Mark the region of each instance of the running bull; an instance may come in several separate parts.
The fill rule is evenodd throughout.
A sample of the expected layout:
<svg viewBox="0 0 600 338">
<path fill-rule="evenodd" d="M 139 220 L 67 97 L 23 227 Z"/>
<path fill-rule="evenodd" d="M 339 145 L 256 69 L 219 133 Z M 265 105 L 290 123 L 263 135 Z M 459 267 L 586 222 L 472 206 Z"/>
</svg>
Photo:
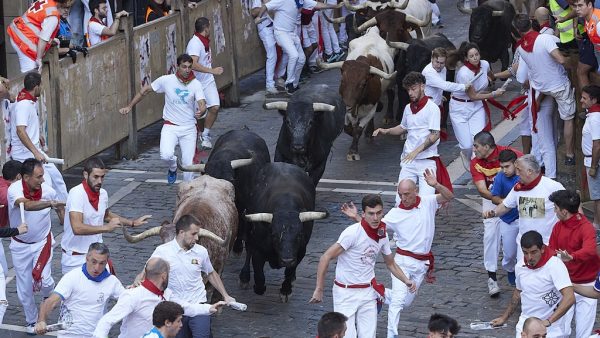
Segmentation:
<svg viewBox="0 0 600 338">
<path fill-rule="evenodd" d="M 247 182 L 253 188 L 254 192 L 249 203 L 248 213 L 245 218 L 252 223 L 246 247 L 247 253 L 251 258 L 254 274 L 254 293 L 263 295 L 266 289 L 263 267 L 266 262 L 274 269 L 285 268 L 285 278 L 280 290 L 280 297 L 283 302 L 287 302 L 292 292 L 292 283 L 295 279 L 297 266 L 305 256 L 306 248 L 312 233 L 313 221 L 328 217 L 327 212 L 315 212 L 315 187 L 313 182 L 302 169 L 295 165 L 278 162 L 263 165 Z M 240 274 L 240 284 L 243 288 L 247 287 L 250 279 L 250 268 L 248 258 Z"/>
<path fill-rule="evenodd" d="M 316 187 L 324 172 L 329 154 L 333 143 L 343 129 L 344 124 L 345 106 L 340 96 L 332 91 L 328 85 L 319 85 L 313 88 L 305 87 L 292 96 L 289 102 L 273 102 L 265 104 L 266 109 L 278 109 L 283 116 L 283 120 L 276 147 L 274 161 L 295 164 L 308 173 Z"/>
</svg>

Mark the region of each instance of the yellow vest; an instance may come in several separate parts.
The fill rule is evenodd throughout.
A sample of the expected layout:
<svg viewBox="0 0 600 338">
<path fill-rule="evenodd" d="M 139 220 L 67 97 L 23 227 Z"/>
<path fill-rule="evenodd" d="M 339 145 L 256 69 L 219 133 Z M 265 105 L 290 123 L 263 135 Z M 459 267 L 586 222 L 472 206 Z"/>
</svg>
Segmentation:
<svg viewBox="0 0 600 338">
<path fill-rule="evenodd" d="M 573 27 L 573 20 L 575 19 L 571 19 L 561 23 L 557 23 L 556 26 L 559 32 L 560 41 L 563 43 L 567 43 L 575 39 L 575 33 Z M 553 16 L 558 17 L 566 17 L 572 12 L 572 8 L 570 7 L 566 9 L 561 8 L 555 0 L 549 0 L 549 6 Z"/>
</svg>

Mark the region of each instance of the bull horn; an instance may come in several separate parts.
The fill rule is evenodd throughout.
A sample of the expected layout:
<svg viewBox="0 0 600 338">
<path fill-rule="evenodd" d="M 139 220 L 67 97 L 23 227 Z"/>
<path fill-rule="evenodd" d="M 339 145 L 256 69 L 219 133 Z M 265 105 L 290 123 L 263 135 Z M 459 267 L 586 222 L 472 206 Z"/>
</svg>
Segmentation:
<svg viewBox="0 0 600 338">
<path fill-rule="evenodd" d="M 389 41 L 389 33 L 387 33 L 386 36 L 386 42 L 388 46 L 393 48 L 405 50 L 406 52 L 407 48 L 408 50 L 409 44 L 405 42 L 397 42 Z"/>
<path fill-rule="evenodd" d="M 251 222 L 264 222 L 271 223 L 273 218 L 273 214 L 271 213 L 257 213 L 253 214 L 249 214 L 245 215 L 245 219 Z"/>
<path fill-rule="evenodd" d="M 313 103 L 313 111 L 317 112 L 318 111 L 331 112 L 335 111 L 336 107 L 333 105 L 328 104 L 324 103 Z"/>
<path fill-rule="evenodd" d="M 504 12 L 503 10 L 501 11 L 494 11 L 492 12 L 492 16 L 502 16 Z"/>
<path fill-rule="evenodd" d="M 342 68 L 344 61 L 339 61 L 331 63 L 323 63 L 318 57 L 317 62 L 317 66 L 322 69 L 329 69 Z"/>
<path fill-rule="evenodd" d="M 333 24 L 340 24 L 345 22 L 345 17 L 341 16 L 343 17 L 333 18 L 333 19 L 323 13 L 322 13 L 324 17 L 326 20 L 327 21 Z"/>
<path fill-rule="evenodd" d="M 204 172 L 205 166 L 205 164 L 203 164 L 189 165 L 185 166 L 181 164 L 181 161 L 178 157 L 177 162 L 177 166 L 180 171 L 187 172 Z"/>
<path fill-rule="evenodd" d="M 205 237 L 214 241 L 218 243 L 218 244 L 222 246 L 225 244 L 225 240 L 224 240 L 220 237 L 212 232 L 206 229 L 200 227 L 198 235 L 200 237 Z"/>
<path fill-rule="evenodd" d="M 357 11 L 363 9 L 367 6 L 367 2 L 358 5 L 354 5 L 350 4 L 349 0 L 344 0 L 343 2 L 345 7 L 349 10 L 352 11 Z"/>
<path fill-rule="evenodd" d="M 157 226 L 149 229 L 139 234 L 135 235 L 131 235 L 127 232 L 126 227 L 122 227 L 123 234 L 126 240 L 130 243 L 136 243 L 148 237 L 160 235 L 159 234 L 162 227 L 161 226 Z"/>
<path fill-rule="evenodd" d="M 458 0 L 457 3 L 457 8 L 461 13 L 471 15 L 472 13 L 472 9 L 470 8 L 465 8 L 464 5 L 464 1 L 460 0 Z"/>
<path fill-rule="evenodd" d="M 408 6 L 409 0 L 405 0 L 401 5 L 399 1 L 393 1 L 393 0 L 389 2 L 389 7 L 396 9 L 400 9 L 402 10 L 406 8 Z"/>
<path fill-rule="evenodd" d="M 370 66 L 370 73 L 381 77 L 384 79 L 389 80 L 394 77 L 396 76 L 396 72 L 394 72 L 390 74 L 386 73 L 380 69 L 372 66 Z"/>
<path fill-rule="evenodd" d="M 284 101 L 278 101 L 274 102 L 264 103 L 264 109 L 272 109 L 285 110 L 287 109 L 287 105 L 288 103 Z"/>
<path fill-rule="evenodd" d="M 252 163 L 253 159 L 254 158 L 251 158 L 247 159 L 241 159 L 231 160 L 231 166 L 234 170 L 241 167 L 250 165 Z"/>
<path fill-rule="evenodd" d="M 363 32 L 368 28 L 377 25 L 377 21 L 376 17 L 373 17 L 358 27 L 357 30 L 359 32 Z"/>
<path fill-rule="evenodd" d="M 420 27 L 424 27 L 430 24 L 431 22 L 431 20 L 432 12 L 429 12 L 427 18 L 424 20 L 420 20 L 413 16 L 407 14 L 405 20 L 408 22 L 413 23 L 418 26 Z"/>
<path fill-rule="evenodd" d="M 300 222 L 305 222 L 317 220 L 326 218 L 329 216 L 327 212 L 319 212 L 312 211 L 308 212 L 300 212 L 299 215 Z"/>
</svg>

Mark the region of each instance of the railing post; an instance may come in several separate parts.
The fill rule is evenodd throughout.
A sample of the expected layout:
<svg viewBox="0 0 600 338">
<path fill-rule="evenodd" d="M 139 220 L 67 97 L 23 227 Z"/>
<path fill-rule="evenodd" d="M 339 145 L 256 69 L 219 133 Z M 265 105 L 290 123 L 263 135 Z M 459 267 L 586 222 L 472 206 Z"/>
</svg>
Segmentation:
<svg viewBox="0 0 600 338">
<path fill-rule="evenodd" d="M 231 0 L 225 0 L 226 4 L 227 22 L 228 37 L 230 46 L 229 51 L 230 63 L 232 78 L 232 82 L 231 86 L 227 90 L 227 94 L 228 100 L 230 104 L 235 106 L 239 105 L 240 101 L 239 92 L 239 77 L 237 65 L 237 59 L 238 55 L 237 48 L 234 37 L 234 24 L 233 5 Z"/>
<path fill-rule="evenodd" d="M 60 89 L 60 79 L 61 68 L 59 62 L 58 48 L 52 47 L 46 54 L 44 57 L 44 65 L 42 71 L 42 77 L 44 72 L 48 72 L 48 90 L 46 93 L 46 117 L 49 123 L 47 123 L 48 136 L 47 145 L 53 145 L 55 152 L 50 154 L 59 158 L 63 158 L 61 131 L 61 113 L 60 100 L 61 96 Z M 69 165 L 69 159 L 65 157 L 65 164 Z"/>
<path fill-rule="evenodd" d="M 127 48 L 128 71 L 129 75 L 129 84 L 127 92 L 127 102 L 133 98 L 137 91 L 138 86 L 138 82 L 135 76 L 135 58 L 136 58 L 134 46 L 133 25 L 133 18 L 126 17 L 121 24 L 124 31 Z M 138 154 L 137 142 L 138 144 L 137 112 L 135 106 L 128 115 L 128 126 L 127 155 L 129 159 L 137 158 Z"/>
</svg>

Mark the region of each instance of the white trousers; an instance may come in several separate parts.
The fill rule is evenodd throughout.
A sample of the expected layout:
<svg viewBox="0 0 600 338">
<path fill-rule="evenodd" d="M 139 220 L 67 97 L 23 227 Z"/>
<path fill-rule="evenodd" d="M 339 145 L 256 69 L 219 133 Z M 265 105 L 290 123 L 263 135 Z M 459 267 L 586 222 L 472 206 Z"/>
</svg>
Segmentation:
<svg viewBox="0 0 600 338">
<path fill-rule="evenodd" d="M 296 32 L 287 32 L 281 31 L 274 29 L 274 36 L 277 43 L 282 49 L 285 54 L 287 54 L 287 75 L 286 84 L 293 83 L 294 87 L 298 86 L 300 75 L 303 67 L 306 60 L 299 37 Z"/>
<path fill-rule="evenodd" d="M 400 267 L 407 277 L 415 282 L 417 286 L 417 292 L 411 293 L 403 282 L 398 279 L 392 274 L 392 298 L 389 305 L 388 314 L 387 337 L 390 338 L 398 337 L 398 327 L 401 311 L 405 309 L 411 305 L 415 298 L 419 288 L 423 281 L 428 269 L 427 261 L 422 261 L 406 256 L 395 254 L 394 259 L 396 263 Z"/>
<path fill-rule="evenodd" d="M 556 138 L 554 132 L 554 123 L 553 116 L 554 106 L 554 101 L 551 97 L 547 97 L 542 100 L 536 120 L 537 133 L 531 131 L 532 141 L 532 151 L 539 163 L 543 163 L 545 170 L 545 176 L 551 178 L 556 178 L 557 171 L 556 164 Z M 530 118 L 530 128 L 533 129 L 533 122 Z"/>
<path fill-rule="evenodd" d="M 498 217 L 483 219 L 484 229 L 483 243 L 484 251 L 484 266 L 487 271 L 496 272 L 498 267 L 498 260 L 500 248 L 502 248 L 503 257 L 502 264 L 503 269 L 508 272 L 514 272 L 516 261 L 517 251 L 516 238 L 519 230 L 517 221 L 510 224 L 505 223 Z M 482 198 L 482 205 L 483 211 L 493 210 L 495 206 L 490 200 Z"/>
<path fill-rule="evenodd" d="M 179 144 L 181 152 L 181 161 L 183 165 L 191 165 L 193 162 L 193 158 L 195 153 L 197 137 L 196 125 L 182 126 L 164 124 L 161 131 L 160 146 L 160 155 L 161 159 L 168 162 L 170 172 L 171 171 L 177 171 L 177 156 L 175 156 L 175 147 Z M 185 172 L 183 176 L 184 181 L 190 181 L 193 179 L 194 173 L 192 172 Z"/>
<path fill-rule="evenodd" d="M 55 165 L 51 163 L 45 163 L 44 166 L 44 178 L 45 182 L 50 183 L 52 187 L 56 192 L 59 200 L 65 202 L 67 201 L 68 195 L 67 188 L 63 177 L 61 173 Z"/>
<path fill-rule="evenodd" d="M 85 263 L 85 255 L 71 255 L 70 253 L 66 253 L 61 251 L 62 255 L 61 256 L 61 270 L 63 276 L 70 271 L 74 269 L 79 268 Z"/>
<path fill-rule="evenodd" d="M 346 26 L 345 22 L 344 22 L 339 25 L 339 30 L 338 37 L 339 43 L 342 43 L 347 42 L 348 38 L 346 30 Z M 341 7 L 341 14 L 344 18 L 345 17 L 350 14 L 351 14 L 345 7 Z"/>
<path fill-rule="evenodd" d="M 575 317 L 576 326 L 576 338 L 589 338 L 594 327 L 595 317 L 597 306 L 597 299 L 588 298 L 575 293 L 575 300 L 576 302 L 569 312 L 565 313 L 565 320 L 569 325 L 572 321 L 573 317 Z M 581 284 L 582 285 L 589 286 L 593 286 L 594 282 Z"/>
<path fill-rule="evenodd" d="M 274 76 L 277 59 L 276 44 L 273 31 L 273 27 L 264 27 L 258 31 L 259 36 L 263 43 L 266 53 L 267 58 L 265 72 L 266 70 L 266 88 L 275 88 Z"/>
<path fill-rule="evenodd" d="M 8 306 L 8 304 L 6 294 L 6 281 L 5 276 L 6 270 L 3 270 L 2 266 L 0 266 L 0 324 L 2 324 L 4 315 Z"/>
<path fill-rule="evenodd" d="M 334 285 L 332 291 L 334 310 L 343 314 L 348 318 L 347 323 L 347 329 L 344 338 L 375 338 L 377 326 L 377 312 L 376 293 L 372 288 L 356 289 L 347 289 Z"/>
<path fill-rule="evenodd" d="M 333 9 L 327 9 L 319 12 L 320 17 L 321 29 L 325 54 L 331 55 L 333 53 L 339 53 L 340 51 L 339 42 L 337 34 L 332 23 L 328 22 L 324 17 L 324 15 L 328 16 L 329 18 L 333 18 Z M 334 4 L 337 2 L 334 0 L 327 0 L 328 5 L 330 3 Z"/>
<path fill-rule="evenodd" d="M 451 99 L 450 102 L 449 115 L 453 128 L 455 136 L 461 149 L 466 150 L 471 150 L 473 146 L 473 139 L 476 134 L 483 130 L 486 124 L 486 115 L 481 101 L 469 102 L 461 102 Z"/>
<path fill-rule="evenodd" d="M 547 328 L 547 334 L 546 338 L 568 338 L 571 332 L 570 323 L 566 323 L 565 317 L 568 313 L 557 321 L 553 323 L 550 327 Z M 525 320 L 530 316 L 524 316 L 522 313 L 516 326 L 516 338 L 522 338 L 521 334 Z M 569 311 L 573 311 L 573 307 Z"/>
<path fill-rule="evenodd" d="M 33 282 L 32 273 L 33 267 L 36 263 L 41 253 L 43 247 L 46 241 L 45 240 L 32 244 L 27 244 L 21 243 L 11 240 L 10 248 L 12 256 L 14 268 L 16 276 L 17 290 L 17 294 L 25 313 L 25 318 L 27 323 L 34 323 L 37 321 L 38 309 L 35 300 L 33 290 Z M 42 271 L 42 288 L 41 292 L 44 297 L 48 297 L 54 288 L 54 281 L 51 275 L 51 268 L 53 249 L 51 249 L 50 259 Z M 54 239 L 52 236 L 52 244 L 54 244 Z"/>
<path fill-rule="evenodd" d="M 32 70 L 37 69 L 37 65 L 34 60 L 20 50 L 17 45 L 13 42 L 12 38 L 9 38 L 10 41 L 13 48 L 16 52 L 18 59 L 20 67 L 20 72 L 22 73 L 26 73 Z"/>
<path fill-rule="evenodd" d="M 3 245 L 2 240 L 1 238 L 0 241 L 0 266 L 2 267 L 3 271 L 2 275 L 6 276 L 7 272 L 8 274 L 8 269 L 7 262 Z"/>
<path fill-rule="evenodd" d="M 431 195 L 435 194 L 435 188 L 428 185 L 424 178 L 424 173 L 426 169 L 430 169 L 435 173 L 437 169 L 436 163 L 434 160 L 424 159 L 418 159 L 408 163 L 401 163 L 401 168 L 398 179 L 398 183 L 404 179 L 410 179 L 415 182 L 418 186 L 419 190 L 419 195 L 422 196 Z M 396 205 L 400 204 L 400 197 L 396 192 Z"/>
</svg>

